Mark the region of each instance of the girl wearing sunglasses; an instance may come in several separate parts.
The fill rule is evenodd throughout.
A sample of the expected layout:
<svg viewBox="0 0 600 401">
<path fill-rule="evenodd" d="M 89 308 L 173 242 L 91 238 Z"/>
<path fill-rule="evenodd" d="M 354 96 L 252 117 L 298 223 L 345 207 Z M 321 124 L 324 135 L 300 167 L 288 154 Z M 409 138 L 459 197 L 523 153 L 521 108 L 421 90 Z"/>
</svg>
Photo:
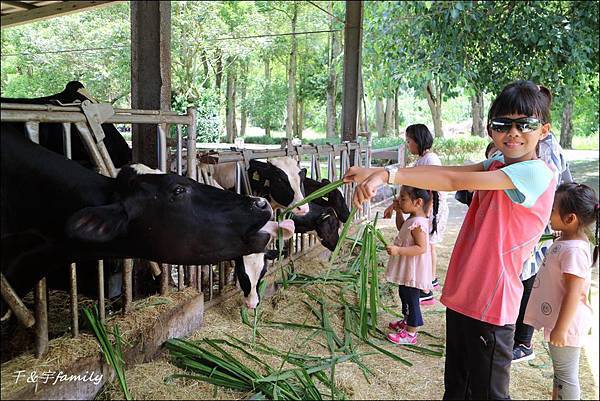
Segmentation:
<svg viewBox="0 0 600 401">
<path fill-rule="evenodd" d="M 536 149 L 539 141 L 547 136 L 550 128 L 551 93 L 530 81 L 517 81 L 506 86 L 492 104 L 488 114 L 488 133 L 501 154 L 477 164 L 462 166 L 421 166 L 396 170 L 392 168 L 350 168 L 344 176 L 345 181 L 358 183 L 353 196 L 353 203 L 358 206 L 373 197 L 378 187 L 386 183 L 411 186 L 438 191 L 476 190 L 454 247 L 440 301 L 446 306 L 446 324 L 445 399 L 509 399 L 509 375 L 513 355 L 514 325 L 518 315 L 523 287 L 519 277 L 524 261 L 528 258 L 549 220 L 554 195 L 556 178 L 550 168 L 537 157 Z"/>
</svg>

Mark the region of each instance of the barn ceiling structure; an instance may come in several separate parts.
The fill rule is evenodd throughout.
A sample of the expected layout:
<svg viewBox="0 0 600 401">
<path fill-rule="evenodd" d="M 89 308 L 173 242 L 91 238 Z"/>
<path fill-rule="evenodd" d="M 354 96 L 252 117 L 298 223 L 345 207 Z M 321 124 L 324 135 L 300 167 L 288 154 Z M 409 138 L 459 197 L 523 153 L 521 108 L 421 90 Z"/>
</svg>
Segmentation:
<svg viewBox="0 0 600 401">
<path fill-rule="evenodd" d="M 132 109 L 170 110 L 171 80 L 171 1 L 130 1 L 131 15 L 131 87 Z M 344 35 L 344 49 L 342 121 L 342 141 L 357 141 L 358 112 L 363 6 L 363 0 L 352 1 L 347 0 Z M 55 17 L 112 5 L 123 1 L 0 1 L 1 9 L 0 16 L 2 29 Z M 154 167 L 158 167 L 156 127 L 135 124 L 132 128 L 133 160 Z"/>
</svg>

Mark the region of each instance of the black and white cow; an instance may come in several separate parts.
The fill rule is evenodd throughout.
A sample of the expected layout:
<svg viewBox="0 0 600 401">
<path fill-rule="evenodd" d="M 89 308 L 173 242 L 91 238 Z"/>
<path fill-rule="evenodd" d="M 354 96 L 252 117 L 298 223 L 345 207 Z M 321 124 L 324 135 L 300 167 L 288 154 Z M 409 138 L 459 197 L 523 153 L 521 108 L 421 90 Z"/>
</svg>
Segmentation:
<svg viewBox="0 0 600 401">
<path fill-rule="evenodd" d="M 25 98 L 8 98 L 4 97 L 0 98 L 1 103 L 40 104 L 51 104 L 55 105 L 72 103 L 77 101 L 92 100 L 82 84 L 77 81 L 70 81 L 62 92 L 49 96 L 29 99 Z M 113 124 L 105 123 L 101 125 L 105 135 L 105 137 L 103 141 L 107 149 L 116 168 L 119 168 L 131 162 L 132 158 L 132 153 L 131 149 L 123 137 Z M 39 144 L 59 154 L 64 154 L 63 146 L 62 123 L 41 123 L 39 127 Z M 77 128 L 73 125 L 71 134 L 72 142 L 71 147 L 72 159 L 89 168 L 93 168 L 90 157 L 79 135 Z M 13 123 L 2 123 L 9 124 L 24 132 L 25 128 L 24 123 Z"/>
<path fill-rule="evenodd" d="M 35 282 L 60 266 L 66 266 L 69 262 L 105 258 L 142 258 L 164 263 L 197 265 L 214 263 L 264 251 L 267 244 L 276 231 L 276 224 L 271 222 L 272 208 L 264 198 L 242 196 L 229 191 L 220 190 L 174 174 L 147 174 L 154 171 L 142 165 L 124 166 L 116 178 L 105 177 L 32 142 L 15 127 L 2 123 L 1 154 L 1 217 L 2 273 L 20 296 L 32 288 Z M 6 312 L 3 300 L 2 315 Z"/>
<path fill-rule="evenodd" d="M 349 219 L 350 211 L 342 194 L 342 193 L 338 188 L 325 196 L 315 199 L 313 202 L 321 206 L 332 208 L 341 222 L 345 223 Z M 305 193 L 308 195 L 330 183 L 330 181 L 326 179 L 322 179 L 321 182 L 307 177 L 304 181 L 304 185 Z"/>
<path fill-rule="evenodd" d="M 269 250 L 269 251 L 245 255 L 235 259 L 235 275 L 239 286 L 243 293 L 245 305 L 250 309 L 256 308 L 260 301 L 258 290 L 262 279 L 267 272 L 268 262 L 277 258 L 278 251 Z M 293 235 L 295 231 L 295 223 L 291 220 L 283 220 L 280 224 L 282 231 L 282 236 L 284 240 L 290 239 Z"/>
<path fill-rule="evenodd" d="M 293 216 L 292 219 L 294 221 L 296 233 L 306 233 L 315 231 L 322 245 L 333 252 L 339 240 L 339 229 L 341 224 L 334 210 L 330 207 L 324 207 L 314 202 L 309 202 L 309 213 L 303 216 Z"/>
<path fill-rule="evenodd" d="M 300 169 L 296 161 L 290 157 L 274 158 L 266 162 L 255 160 L 251 160 L 249 164 L 248 175 L 250 182 L 251 189 L 254 195 L 263 197 L 269 200 L 273 209 L 284 209 L 304 199 L 304 195 L 303 182 L 306 176 L 306 169 Z M 222 163 L 213 166 L 213 178 L 221 187 L 231 190 L 235 188 L 235 163 Z M 292 210 L 294 214 L 300 216 L 307 214 L 309 210 L 308 205 L 303 205 Z"/>
</svg>

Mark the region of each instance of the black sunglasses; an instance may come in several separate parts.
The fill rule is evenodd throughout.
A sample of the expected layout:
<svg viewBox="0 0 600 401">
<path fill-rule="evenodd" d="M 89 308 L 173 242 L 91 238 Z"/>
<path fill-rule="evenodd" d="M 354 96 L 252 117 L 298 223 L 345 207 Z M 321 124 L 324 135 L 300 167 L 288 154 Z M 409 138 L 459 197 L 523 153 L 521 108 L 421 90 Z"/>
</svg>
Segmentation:
<svg viewBox="0 0 600 401">
<path fill-rule="evenodd" d="M 489 128 L 494 131 L 506 133 L 512 128 L 513 122 L 517 129 L 522 133 L 528 133 L 534 131 L 538 129 L 542 126 L 542 122 L 534 117 L 526 117 L 524 118 L 513 119 L 509 118 L 495 118 L 491 120 L 489 124 Z"/>
</svg>

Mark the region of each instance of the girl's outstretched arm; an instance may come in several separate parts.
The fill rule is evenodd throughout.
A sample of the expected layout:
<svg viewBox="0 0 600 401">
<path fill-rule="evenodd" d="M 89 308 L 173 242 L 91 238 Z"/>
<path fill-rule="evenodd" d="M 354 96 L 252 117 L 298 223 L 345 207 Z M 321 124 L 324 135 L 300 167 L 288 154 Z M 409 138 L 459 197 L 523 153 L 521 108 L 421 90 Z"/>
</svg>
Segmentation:
<svg viewBox="0 0 600 401">
<path fill-rule="evenodd" d="M 563 276 L 565 287 L 565 293 L 557 319 L 556 324 L 550 335 L 550 343 L 558 347 L 562 347 L 566 345 L 566 339 L 568 330 L 571 325 L 577 309 L 578 304 L 582 296 L 585 296 L 584 285 L 585 287 L 585 279 L 581 277 L 564 272 Z"/>
<path fill-rule="evenodd" d="M 495 190 L 514 189 L 515 185 L 505 173 L 499 170 L 491 171 L 483 171 L 483 163 L 473 165 L 453 167 L 435 166 L 421 166 L 410 168 L 404 168 L 397 171 L 394 183 L 398 185 L 408 185 L 414 187 L 439 191 L 470 190 Z M 355 182 L 359 184 L 356 188 L 353 199 L 355 205 L 359 206 L 373 197 L 380 186 L 386 183 L 390 174 L 383 168 L 368 168 L 351 167 L 343 178 L 347 182 Z"/>
</svg>

